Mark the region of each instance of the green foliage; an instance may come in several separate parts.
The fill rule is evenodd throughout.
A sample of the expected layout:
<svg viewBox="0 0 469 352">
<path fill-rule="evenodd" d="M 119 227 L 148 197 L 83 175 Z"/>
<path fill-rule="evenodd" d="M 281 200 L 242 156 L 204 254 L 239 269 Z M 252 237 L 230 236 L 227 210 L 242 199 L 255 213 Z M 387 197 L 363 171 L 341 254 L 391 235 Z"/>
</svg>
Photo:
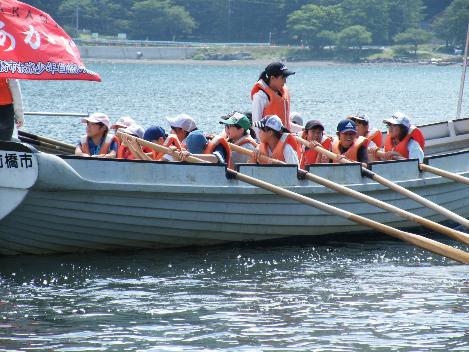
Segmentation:
<svg viewBox="0 0 469 352">
<path fill-rule="evenodd" d="M 366 30 L 365 26 L 358 25 L 354 25 L 344 29 L 338 34 L 337 39 L 337 44 L 340 48 L 345 49 L 351 48 L 353 49 L 357 49 L 361 50 L 363 46 L 372 43 L 372 36 L 370 32 Z"/>
<path fill-rule="evenodd" d="M 438 37 L 446 41 L 449 46 L 463 46 L 466 40 L 467 26 L 469 22 L 469 1 L 465 0 L 454 0 L 451 4 L 437 20 L 434 25 L 434 29 Z"/>
<path fill-rule="evenodd" d="M 418 45 L 423 44 L 428 42 L 433 38 L 432 34 L 422 29 L 416 28 L 411 28 L 398 34 L 394 37 L 394 41 L 399 44 L 410 44 L 414 46 L 414 52 L 417 56 Z"/>
<path fill-rule="evenodd" d="M 132 8 L 134 18 L 133 25 L 133 32 L 136 37 L 143 37 L 146 35 L 149 39 L 158 40 L 175 40 L 178 35 L 182 34 L 191 33 L 196 26 L 195 22 L 188 12 L 181 6 L 174 5 L 170 0 L 145 0 L 135 2 Z"/>
<path fill-rule="evenodd" d="M 129 38 L 165 40 L 176 38 L 180 40 L 242 42 L 267 42 L 270 38 L 274 44 L 306 44 L 313 48 L 319 49 L 334 43 L 337 33 L 348 27 L 359 25 L 364 27 L 371 33 L 373 44 L 390 44 L 396 35 L 410 28 L 418 28 L 424 18 L 431 20 L 449 4 L 450 0 L 28 0 L 27 2 L 51 14 L 60 25 L 75 29 L 78 8 L 79 29 L 85 29 L 105 35 L 115 35 L 121 32 L 127 33 Z M 462 4 L 469 0 L 455 0 L 446 12 L 439 28 L 439 36 L 450 41 L 456 41 L 453 28 L 459 28 L 458 24 L 447 26 L 455 17 L 464 15 L 458 12 Z M 458 42 L 462 36 L 457 33 Z"/>
<path fill-rule="evenodd" d="M 291 36 L 311 46 L 320 48 L 326 45 L 334 44 L 335 39 L 335 34 L 333 30 L 339 27 L 342 14 L 341 9 L 336 6 L 320 6 L 313 4 L 308 4 L 295 11 L 288 17 L 287 28 Z"/>
</svg>

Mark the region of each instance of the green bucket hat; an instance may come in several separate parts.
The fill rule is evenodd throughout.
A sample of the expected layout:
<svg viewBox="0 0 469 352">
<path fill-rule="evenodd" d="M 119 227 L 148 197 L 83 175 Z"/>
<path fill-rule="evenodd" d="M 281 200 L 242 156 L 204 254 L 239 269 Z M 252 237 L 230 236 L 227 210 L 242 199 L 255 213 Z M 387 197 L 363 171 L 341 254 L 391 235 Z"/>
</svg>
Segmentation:
<svg viewBox="0 0 469 352">
<path fill-rule="evenodd" d="M 232 116 L 225 120 L 220 121 L 220 124 L 231 125 L 238 125 L 242 128 L 246 130 L 247 130 L 251 127 L 251 123 L 247 116 L 243 114 L 237 112 L 232 115 Z"/>
</svg>

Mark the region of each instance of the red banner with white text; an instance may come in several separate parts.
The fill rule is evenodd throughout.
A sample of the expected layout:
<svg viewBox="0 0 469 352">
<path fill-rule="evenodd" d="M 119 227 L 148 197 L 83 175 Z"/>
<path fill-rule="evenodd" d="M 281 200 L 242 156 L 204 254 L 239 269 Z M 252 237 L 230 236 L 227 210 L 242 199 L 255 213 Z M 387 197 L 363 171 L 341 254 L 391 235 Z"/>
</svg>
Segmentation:
<svg viewBox="0 0 469 352">
<path fill-rule="evenodd" d="M 98 74 L 85 68 L 81 60 L 79 50 L 73 41 L 59 25 L 47 14 L 27 4 L 14 0 L 0 0 L 0 78 L 12 78 L 38 80 L 81 80 L 102 81 Z"/>
</svg>

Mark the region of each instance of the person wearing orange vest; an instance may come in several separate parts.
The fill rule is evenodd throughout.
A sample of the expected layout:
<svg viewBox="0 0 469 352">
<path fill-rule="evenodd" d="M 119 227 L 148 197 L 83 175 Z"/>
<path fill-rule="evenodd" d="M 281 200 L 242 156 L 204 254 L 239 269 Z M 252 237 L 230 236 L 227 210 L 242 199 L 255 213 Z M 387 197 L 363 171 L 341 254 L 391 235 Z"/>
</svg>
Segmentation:
<svg viewBox="0 0 469 352">
<path fill-rule="evenodd" d="M 8 79 L 0 78 L 0 141 L 10 141 L 14 133 L 15 125 L 16 120 L 16 127 L 21 128 L 24 123 L 24 115 L 23 111 L 21 90 L 17 79 Z"/>
<path fill-rule="evenodd" d="M 113 140 L 118 140 L 119 142 L 117 154 L 117 159 L 135 160 L 140 158 L 135 155 L 129 148 L 129 147 L 120 142 L 117 136 L 113 136 Z M 116 128 L 116 132 L 119 129 L 123 132 L 129 135 L 142 139 L 144 134 L 144 128 L 139 125 L 134 122 L 134 123 L 125 128 L 121 128 Z M 111 128 L 116 125 L 115 124 L 111 126 Z M 146 151 L 150 152 L 150 150 L 143 150 Z"/>
<path fill-rule="evenodd" d="M 253 87 L 251 91 L 252 107 L 252 119 L 253 123 L 260 121 L 263 117 L 271 115 L 276 115 L 281 119 L 282 123 L 287 129 L 291 129 L 290 112 L 290 98 L 287 86 L 286 85 L 286 81 L 289 76 L 295 74 L 295 72 L 291 71 L 283 64 L 279 62 L 275 62 L 268 65 L 260 75 L 259 79 Z"/>
<path fill-rule="evenodd" d="M 395 112 L 390 119 L 384 120 L 383 121 L 388 127 L 388 132 L 384 144 L 385 160 L 414 159 L 419 159 L 420 162 L 423 162 L 424 154 L 425 139 L 420 129 L 411 124 L 410 120 L 403 112 Z"/>
<path fill-rule="evenodd" d="M 86 124 L 86 135 L 82 136 L 78 142 L 75 151 L 76 156 L 86 157 L 115 158 L 119 147 L 113 137 L 108 134 L 110 123 L 109 117 L 107 115 L 100 113 L 93 113 L 88 117 L 81 120 L 82 123 Z"/>
<path fill-rule="evenodd" d="M 181 161 L 185 161 L 188 156 L 193 156 L 211 163 L 225 163 L 230 166 L 231 158 L 231 150 L 226 139 L 219 136 L 216 136 L 210 141 L 206 138 L 203 132 L 199 130 L 195 130 L 188 135 L 186 139 L 186 149 L 176 153 L 180 156 L 177 158 Z"/>
<path fill-rule="evenodd" d="M 275 115 L 269 115 L 258 121 L 253 124 L 260 129 L 259 135 L 260 143 L 257 148 L 257 154 L 267 156 L 289 164 L 299 164 L 299 157 L 301 153 L 301 150 L 294 136 L 290 132 L 289 130 L 284 127 L 280 118 Z M 257 156 L 257 162 L 262 163 Z"/>
<path fill-rule="evenodd" d="M 192 117 L 186 114 L 180 114 L 173 118 L 166 118 L 170 126 L 171 133 L 177 136 L 182 146 L 186 145 L 185 144 L 185 140 L 190 132 L 197 130 L 196 124 Z"/>
<path fill-rule="evenodd" d="M 311 120 L 306 123 L 302 136 L 302 138 L 310 142 L 315 142 L 320 143 L 323 148 L 327 150 L 331 151 L 332 145 L 332 137 L 324 134 L 324 127 L 320 121 L 316 120 Z M 313 148 L 303 147 L 300 162 L 300 166 L 303 170 L 306 166 L 318 163 L 329 163 L 329 158 L 319 152 Z"/>
<path fill-rule="evenodd" d="M 367 150 L 368 140 L 362 136 L 358 136 L 355 122 L 346 118 L 345 120 L 340 121 L 337 127 L 337 138 L 335 138 L 332 144 L 332 152 L 340 156 L 356 162 L 367 163 L 368 161 L 368 152 Z M 333 161 L 337 163 L 338 159 Z"/>
<path fill-rule="evenodd" d="M 225 135 L 227 136 L 228 142 L 235 144 L 249 150 L 254 151 L 258 145 L 253 138 L 255 138 L 255 132 L 251 128 L 251 123 L 247 116 L 238 112 L 234 112 L 228 119 L 226 119 L 219 122 L 225 126 Z M 244 163 L 248 163 L 252 157 L 240 153 L 233 150 L 231 158 L 232 163 L 231 167 L 236 164 Z"/>
<path fill-rule="evenodd" d="M 146 130 L 143 138 L 148 141 L 155 144 L 161 145 L 168 148 L 174 148 L 179 151 L 183 149 L 176 135 L 166 135 L 165 131 L 162 127 L 158 126 L 151 126 Z M 171 155 L 153 150 L 148 154 L 153 160 L 158 161 L 174 161 L 174 159 Z"/>
<path fill-rule="evenodd" d="M 374 161 L 379 159 L 376 153 L 383 145 L 383 135 L 381 131 L 375 128 L 370 128 L 370 124 L 369 119 L 367 115 L 363 113 L 357 113 L 359 114 L 349 116 L 348 118 L 356 123 L 357 132 L 359 136 L 362 136 L 368 139 L 368 157 L 369 161 Z"/>
</svg>

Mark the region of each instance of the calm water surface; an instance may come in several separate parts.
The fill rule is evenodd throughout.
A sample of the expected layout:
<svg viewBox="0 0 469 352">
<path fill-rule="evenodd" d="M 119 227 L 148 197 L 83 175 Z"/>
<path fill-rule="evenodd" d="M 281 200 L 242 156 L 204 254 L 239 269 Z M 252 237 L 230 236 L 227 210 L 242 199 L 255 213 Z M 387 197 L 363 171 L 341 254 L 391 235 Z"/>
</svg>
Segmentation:
<svg viewBox="0 0 469 352">
<path fill-rule="evenodd" d="M 103 253 L 81 255 L 0 257 L 0 350 L 113 351 L 123 350 L 148 351 L 361 351 L 469 351 L 469 269 L 399 242 L 380 239 L 373 241 L 290 242 L 149 252 Z M 164 122 L 163 117 L 188 112 L 208 131 L 218 130 L 217 117 L 231 110 L 249 108 L 248 91 L 261 68 L 256 66 L 140 65 L 118 64 L 94 64 L 89 67 L 101 73 L 104 83 L 72 82 L 24 82 L 23 86 L 27 111 L 107 112 L 114 120 L 124 114 L 132 115 L 145 126 Z M 376 124 L 399 108 L 412 115 L 417 123 L 431 122 L 453 116 L 456 109 L 460 67 L 398 66 L 376 66 L 295 67 L 297 74 L 289 82 L 293 97 L 293 108 L 308 116 L 323 119 L 330 131 L 340 118 L 359 109 L 365 110 Z M 56 118 L 28 117 L 26 126 L 29 131 L 73 142 L 83 133 L 83 127 L 76 118 Z"/>
</svg>

